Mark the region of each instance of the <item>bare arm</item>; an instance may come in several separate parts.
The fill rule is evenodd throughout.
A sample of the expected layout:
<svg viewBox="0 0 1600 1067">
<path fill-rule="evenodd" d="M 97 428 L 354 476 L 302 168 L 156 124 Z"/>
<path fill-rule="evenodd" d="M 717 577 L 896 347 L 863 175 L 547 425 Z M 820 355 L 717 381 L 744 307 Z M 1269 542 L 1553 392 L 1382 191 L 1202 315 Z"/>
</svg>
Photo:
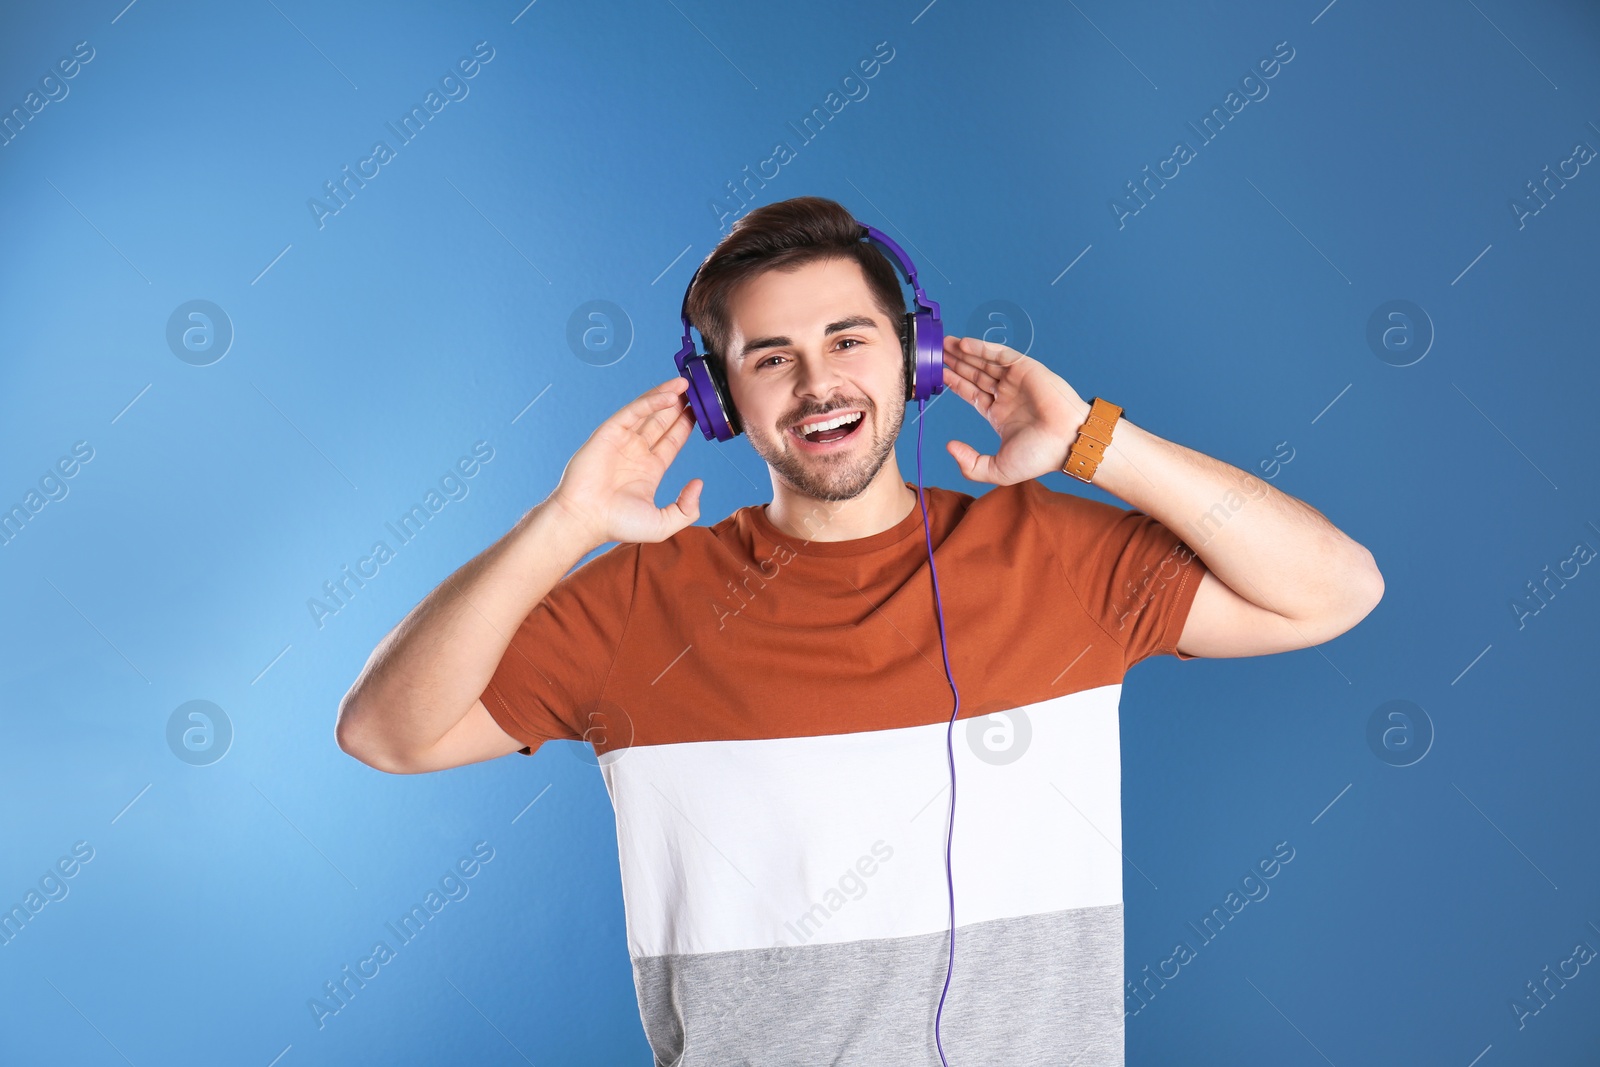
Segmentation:
<svg viewBox="0 0 1600 1067">
<path fill-rule="evenodd" d="M 1383 594 L 1383 579 L 1371 552 L 1333 525 L 1315 508 L 1226 463 L 1157 436 L 1122 417 L 1092 482 L 1162 523 L 1199 556 L 1206 567 L 1176 648 L 1189 655 L 1220 657 L 1258 655 L 1314 645 L 1348 631 L 1372 610 Z M 1005 485 L 1059 470 L 1091 409 L 1074 388 L 1044 364 L 1006 346 L 973 338 L 945 337 L 945 382 L 979 411 L 1002 436 L 995 455 L 983 455 L 965 442 L 953 441 L 946 447 L 969 479 Z"/>
<path fill-rule="evenodd" d="M 393 773 L 415 773 L 493 758 L 526 747 L 500 728 L 478 700 L 521 622 L 577 562 L 597 545 L 552 496 L 526 513 L 510 531 L 436 587 L 380 642 L 340 704 L 336 732 L 339 747 L 372 767 Z"/>
<path fill-rule="evenodd" d="M 1188 655 L 1230 657 L 1266 654 L 1318 645 L 1353 628 L 1380 601 L 1385 583 L 1371 553 L 1307 503 L 1236 467 L 1158 436 L 1122 418 L 1093 481 L 1164 524 L 1200 556 L 1207 567 L 1177 646 Z"/>
<path fill-rule="evenodd" d="M 673 503 L 660 509 L 653 504 L 656 488 L 694 426 L 692 413 L 682 396 L 688 382 L 679 376 L 647 391 L 603 422 L 569 461 L 555 492 L 524 515 L 510 531 L 434 589 L 381 641 L 340 703 L 335 733 L 340 748 L 370 766 L 392 773 L 418 773 L 487 760 L 526 747 L 502 729 L 479 700 L 522 622 L 584 555 L 607 542 L 654 542 L 666 539 L 697 518 L 701 480 L 692 478 Z"/>
</svg>

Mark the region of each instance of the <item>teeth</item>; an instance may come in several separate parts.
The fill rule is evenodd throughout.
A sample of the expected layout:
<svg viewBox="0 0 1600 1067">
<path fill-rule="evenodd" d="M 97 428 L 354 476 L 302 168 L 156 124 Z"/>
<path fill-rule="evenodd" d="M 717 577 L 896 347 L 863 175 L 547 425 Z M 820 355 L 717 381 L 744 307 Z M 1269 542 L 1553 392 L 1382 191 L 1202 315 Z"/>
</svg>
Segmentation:
<svg viewBox="0 0 1600 1067">
<path fill-rule="evenodd" d="M 812 433 L 832 429 L 855 422 L 861 417 L 861 413 L 855 412 L 824 421 L 804 424 L 796 431 L 803 436 Z"/>
</svg>

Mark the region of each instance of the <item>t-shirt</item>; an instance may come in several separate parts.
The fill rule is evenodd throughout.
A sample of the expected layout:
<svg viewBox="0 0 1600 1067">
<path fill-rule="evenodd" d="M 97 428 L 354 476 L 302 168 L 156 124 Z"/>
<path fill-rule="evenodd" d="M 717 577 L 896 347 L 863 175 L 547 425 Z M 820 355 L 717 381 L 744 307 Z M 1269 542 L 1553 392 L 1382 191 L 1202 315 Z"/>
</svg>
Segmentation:
<svg viewBox="0 0 1600 1067">
<path fill-rule="evenodd" d="M 1205 566 L 1180 538 L 1148 514 L 1057 491 L 1033 480 L 971 494 L 924 487 L 960 718 L 949 728 L 954 697 L 945 675 L 920 505 L 886 531 L 845 541 L 805 540 L 778 531 L 759 504 L 657 543 L 619 543 L 567 574 L 521 624 L 481 698 L 502 729 L 534 750 L 548 738 L 592 741 L 615 814 L 628 946 L 645 1034 L 659 1065 L 938 1065 L 934 1022 L 945 981 L 951 916 L 945 862 L 951 734 L 957 793 L 951 854 L 956 932 L 953 970 L 939 1031 L 947 1058 L 962 1067 L 1047 1063 L 1113 1066 L 1125 1062 L 1119 700 L 1126 669 L 1153 654 L 1174 654 Z M 805 520 L 809 538 L 825 531 L 833 505 L 819 504 Z"/>
</svg>

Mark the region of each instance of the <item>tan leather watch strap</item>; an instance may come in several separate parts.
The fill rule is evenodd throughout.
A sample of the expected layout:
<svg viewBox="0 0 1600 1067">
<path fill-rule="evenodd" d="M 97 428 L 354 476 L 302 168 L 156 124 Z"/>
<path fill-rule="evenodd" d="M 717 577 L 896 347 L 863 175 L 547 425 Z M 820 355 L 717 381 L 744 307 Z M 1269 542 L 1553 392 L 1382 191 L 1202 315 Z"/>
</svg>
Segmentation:
<svg viewBox="0 0 1600 1067">
<path fill-rule="evenodd" d="M 1094 397 L 1091 408 L 1071 448 L 1062 472 L 1089 483 L 1104 456 L 1106 447 L 1110 444 L 1115 424 L 1125 409 L 1100 397 Z"/>
</svg>

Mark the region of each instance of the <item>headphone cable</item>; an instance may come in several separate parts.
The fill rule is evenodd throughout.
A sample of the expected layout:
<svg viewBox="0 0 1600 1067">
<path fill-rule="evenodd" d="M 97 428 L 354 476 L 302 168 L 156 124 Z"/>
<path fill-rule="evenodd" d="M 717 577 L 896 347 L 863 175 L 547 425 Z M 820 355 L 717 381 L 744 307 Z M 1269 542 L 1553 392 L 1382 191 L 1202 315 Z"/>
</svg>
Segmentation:
<svg viewBox="0 0 1600 1067">
<path fill-rule="evenodd" d="M 917 470 L 917 491 L 922 513 L 944 665 L 947 679 L 955 696 L 955 704 L 947 729 L 947 754 L 951 789 L 945 855 L 949 904 L 949 951 L 946 976 L 936 1015 L 935 1036 L 941 1064 L 948 1067 L 940 1036 L 943 1006 L 948 993 L 953 967 L 955 932 L 953 875 L 951 863 L 951 853 L 956 795 L 956 778 L 953 754 L 953 729 L 958 715 L 960 697 L 953 678 L 946 641 L 942 601 L 940 597 L 927 508 L 922 485 L 922 416 L 926 409 L 926 398 L 918 399 Z"/>
</svg>

